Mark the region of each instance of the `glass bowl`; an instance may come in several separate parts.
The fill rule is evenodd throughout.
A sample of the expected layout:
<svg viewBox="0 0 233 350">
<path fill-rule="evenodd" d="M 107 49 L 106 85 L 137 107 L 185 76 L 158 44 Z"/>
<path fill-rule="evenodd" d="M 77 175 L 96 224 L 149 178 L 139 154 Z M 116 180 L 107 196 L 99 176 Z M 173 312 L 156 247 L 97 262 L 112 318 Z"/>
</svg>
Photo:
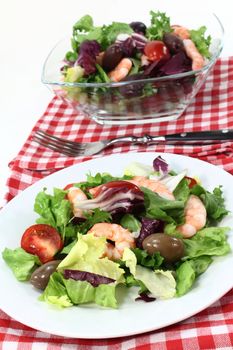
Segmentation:
<svg viewBox="0 0 233 350">
<path fill-rule="evenodd" d="M 212 41 L 210 49 L 211 57 L 207 63 L 201 70 L 191 71 L 183 73 L 160 77 L 143 79 L 137 80 L 106 83 L 69 83 L 62 80 L 61 68 L 64 64 L 64 59 L 66 52 L 70 50 L 70 39 L 66 38 L 60 41 L 52 50 L 45 61 L 42 74 L 42 82 L 50 88 L 53 93 L 76 110 L 77 114 L 81 113 L 98 123 L 104 125 L 123 125 L 152 123 L 175 120 L 181 116 L 207 78 L 216 61 L 220 55 L 223 45 L 223 27 L 217 16 L 213 14 L 202 14 L 198 16 L 194 16 L 184 19 L 171 16 L 171 24 L 180 24 L 192 29 L 197 29 L 203 25 L 207 27 L 206 35 L 211 35 Z"/>
</svg>

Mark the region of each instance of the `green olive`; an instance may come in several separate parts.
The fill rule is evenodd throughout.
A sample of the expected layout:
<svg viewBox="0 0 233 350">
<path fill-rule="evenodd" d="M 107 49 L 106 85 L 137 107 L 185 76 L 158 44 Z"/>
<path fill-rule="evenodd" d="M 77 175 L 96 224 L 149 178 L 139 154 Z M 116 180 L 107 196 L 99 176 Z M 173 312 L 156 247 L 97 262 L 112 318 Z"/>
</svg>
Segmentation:
<svg viewBox="0 0 233 350">
<path fill-rule="evenodd" d="M 142 243 L 143 249 L 147 251 L 149 253 L 148 254 L 152 255 L 157 252 L 159 252 L 162 257 L 164 258 L 165 262 L 169 263 L 173 263 L 181 259 L 184 255 L 184 245 L 183 240 L 163 233 L 156 233 L 148 236 L 144 239 Z"/>
<path fill-rule="evenodd" d="M 55 260 L 46 263 L 42 265 L 33 272 L 30 279 L 30 282 L 35 288 L 43 290 L 45 289 L 49 281 L 49 279 L 52 273 L 55 272 L 57 267 L 61 261 L 59 260 Z"/>
</svg>

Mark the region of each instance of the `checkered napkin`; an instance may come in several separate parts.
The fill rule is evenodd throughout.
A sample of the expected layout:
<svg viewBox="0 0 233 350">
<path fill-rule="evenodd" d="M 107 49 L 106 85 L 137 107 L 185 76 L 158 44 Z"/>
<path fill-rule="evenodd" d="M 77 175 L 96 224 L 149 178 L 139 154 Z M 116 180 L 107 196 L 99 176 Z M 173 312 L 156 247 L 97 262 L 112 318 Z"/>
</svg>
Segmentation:
<svg viewBox="0 0 233 350">
<path fill-rule="evenodd" d="M 40 146 L 31 139 L 34 130 L 41 129 L 57 136 L 80 142 L 90 142 L 132 134 L 136 136 L 141 136 L 145 134 L 156 135 L 205 130 L 224 129 L 233 129 L 233 57 L 219 60 L 205 84 L 186 111 L 177 121 L 143 125 L 117 126 L 101 126 L 81 115 L 77 115 L 73 110 L 57 98 L 52 99 L 43 116 L 39 118 L 30 135 L 19 153 L 9 164 L 12 171 L 11 175 L 7 182 L 8 190 L 6 201 L 10 200 L 21 191 L 38 180 L 62 168 L 90 159 L 113 153 L 138 152 L 149 151 L 177 153 L 201 159 L 222 167 L 233 174 L 233 142 L 226 142 L 217 144 L 200 146 L 150 145 L 122 145 L 107 149 L 98 156 L 70 158 Z M 233 349 L 233 289 L 210 307 L 194 316 L 180 323 L 146 334 L 124 338 L 105 340 L 84 340 L 59 337 L 37 331 L 25 326 L 10 318 L 0 310 L 0 349 L 60 349 L 111 349 L 116 350 L 133 349 L 141 350 L 152 349 L 165 350 L 220 349 Z"/>
</svg>

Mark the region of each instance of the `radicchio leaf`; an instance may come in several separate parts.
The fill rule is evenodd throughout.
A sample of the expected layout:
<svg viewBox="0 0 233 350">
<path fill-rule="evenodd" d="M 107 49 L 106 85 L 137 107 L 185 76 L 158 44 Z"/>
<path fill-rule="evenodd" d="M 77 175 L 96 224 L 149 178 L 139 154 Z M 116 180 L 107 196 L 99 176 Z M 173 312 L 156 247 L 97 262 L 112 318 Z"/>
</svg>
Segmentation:
<svg viewBox="0 0 233 350">
<path fill-rule="evenodd" d="M 160 156 L 159 156 L 155 158 L 153 162 L 153 167 L 155 171 L 162 172 L 165 176 L 168 172 L 168 165 L 166 161 Z"/>
<path fill-rule="evenodd" d="M 146 292 L 142 292 L 144 293 L 140 293 L 139 295 L 140 296 L 136 298 L 135 301 L 137 301 L 141 300 L 147 302 L 151 302 L 156 300 L 156 298 L 154 297 L 149 296 Z"/>
<path fill-rule="evenodd" d="M 182 51 L 181 51 L 173 55 L 161 68 L 160 66 L 160 71 L 161 75 L 168 75 L 177 74 L 185 72 L 193 70 L 192 69 L 192 62 L 190 58 L 188 58 L 186 54 Z"/>
<path fill-rule="evenodd" d="M 95 40 L 85 40 L 80 46 L 78 58 L 76 62 L 76 64 L 80 65 L 85 70 L 85 74 L 88 75 L 94 73 L 96 70 L 96 57 L 100 52 L 101 48 L 99 43 Z"/>
<path fill-rule="evenodd" d="M 99 186 L 94 199 L 78 201 L 74 202 L 74 208 L 85 210 L 91 210 L 97 208 L 108 212 L 112 215 L 122 213 L 122 214 L 136 212 L 144 210 L 144 193 L 135 185 L 128 181 L 120 181 L 112 181 Z"/>
<path fill-rule="evenodd" d="M 137 247 L 142 249 L 142 243 L 145 238 L 150 235 L 157 232 L 162 232 L 164 225 L 164 224 L 162 221 L 154 219 L 146 218 L 142 218 L 141 223 L 141 227 L 139 235 L 136 240 L 136 245 Z"/>
<path fill-rule="evenodd" d="M 116 42 L 119 46 L 126 57 L 133 57 L 135 53 L 135 49 L 140 50 L 138 51 L 143 51 L 144 48 L 148 40 L 147 39 L 144 35 L 136 33 L 131 34 L 133 35 L 126 35 L 128 36 L 123 35 L 119 35 Z"/>
<path fill-rule="evenodd" d="M 86 281 L 90 283 L 93 287 L 96 287 L 100 285 L 101 284 L 107 284 L 115 282 L 115 280 L 111 278 L 103 276 L 98 274 L 82 271 L 78 270 L 66 269 L 64 271 L 64 277 L 67 279 L 71 278 L 72 279 L 82 281 Z"/>
</svg>

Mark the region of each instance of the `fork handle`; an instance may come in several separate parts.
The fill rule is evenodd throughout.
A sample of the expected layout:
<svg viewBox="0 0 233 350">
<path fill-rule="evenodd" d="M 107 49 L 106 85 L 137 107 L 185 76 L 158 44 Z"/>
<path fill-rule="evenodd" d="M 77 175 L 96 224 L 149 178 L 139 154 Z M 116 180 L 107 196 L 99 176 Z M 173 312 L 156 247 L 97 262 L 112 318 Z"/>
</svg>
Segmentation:
<svg viewBox="0 0 233 350">
<path fill-rule="evenodd" d="M 166 142 L 172 141 L 179 142 L 196 141 L 205 141 L 210 140 L 214 141 L 231 140 L 233 139 L 233 130 L 224 129 L 222 130 L 200 131 L 196 132 L 186 132 L 173 134 L 169 134 L 164 136 L 159 136 L 143 135 L 142 137 L 130 136 L 121 137 L 109 140 L 111 145 L 116 143 L 123 142 L 147 144 L 149 143 Z"/>
</svg>

